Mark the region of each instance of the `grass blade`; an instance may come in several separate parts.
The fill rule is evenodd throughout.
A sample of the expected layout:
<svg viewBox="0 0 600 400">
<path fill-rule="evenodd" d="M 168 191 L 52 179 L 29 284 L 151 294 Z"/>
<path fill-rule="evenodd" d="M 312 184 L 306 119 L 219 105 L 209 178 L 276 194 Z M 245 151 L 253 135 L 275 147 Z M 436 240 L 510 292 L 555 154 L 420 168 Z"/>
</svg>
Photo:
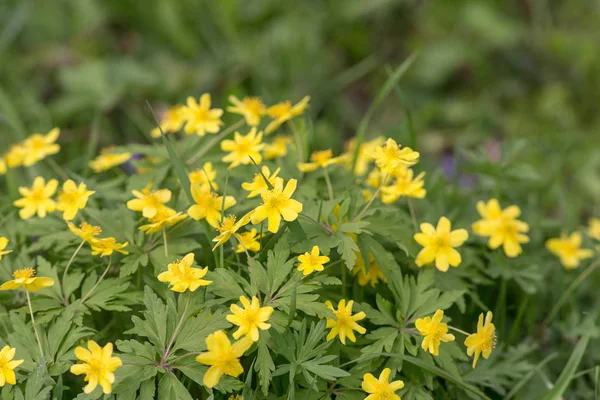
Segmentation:
<svg viewBox="0 0 600 400">
<path fill-rule="evenodd" d="M 553 388 L 548 391 L 543 398 L 543 400 L 553 400 L 560 399 L 570 383 L 583 356 L 588 345 L 590 337 L 590 333 L 581 337 L 563 370 L 560 375 Z"/>
<path fill-rule="evenodd" d="M 525 384 L 544 366 L 558 356 L 557 352 L 551 354 L 545 358 L 540 362 L 521 379 L 511 390 L 507 395 L 505 399 L 508 400 L 514 397 Z"/>
<path fill-rule="evenodd" d="M 178 179 L 191 205 L 195 203 L 191 193 L 191 186 L 188 174 L 187 173 L 185 163 L 178 157 L 176 153 L 170 137 L 167 137 L 163 131 L 159 121 L 152 107 L 148 101 L 146 102 L 152 114 L 161 133 L 161 137 L 169 156 L 169 160 Z"/>
<path fill-rule="evenodd" d="M 416 54 L 412 53 L 400 66 L 399 65 L 389 77 L 382 88 L 377 95 L 375 99 L 371 104 L 359 125 L 356 137 L 356 145 L 354 151 L 352 165 L 352 172 L 355 169 L 360 147 L 364 140 L 367 128 L 372 117 L 376 109 L 388 95 L 396 85 L 400 79 L 406 72 L 413 63 L 416 58 Z"/>
</svg>

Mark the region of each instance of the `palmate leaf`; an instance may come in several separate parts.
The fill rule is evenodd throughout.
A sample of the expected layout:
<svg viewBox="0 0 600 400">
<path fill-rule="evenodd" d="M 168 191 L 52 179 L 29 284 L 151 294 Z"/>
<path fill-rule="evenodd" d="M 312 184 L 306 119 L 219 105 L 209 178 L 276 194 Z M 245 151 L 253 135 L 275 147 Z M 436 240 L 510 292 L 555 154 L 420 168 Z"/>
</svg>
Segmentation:
<svg viewBox="0 0 600 400">
<path fill-rule="evenodd" d="M 177 363 L 173 368 L 180 371 L 198 385 L 203 385 L 203 379 L 204 375 L 208 369 L 208 367 L 199 363 L 192 357 L 187 357 L 177 362 Z M 239 380 L 229 376 L 223 375 L 215 389 L 223 393 L 229 393 L 235 391 L 240 391 L 245 385 Z"/>
<path fill-rule="evenodd" d="M 258 373 L 259 381 L 262 391 L 265 396 L 268 394 L 268 391 L 272 377 L 272 373 L 275 369 L 275 365 L 272 358 L 268 348 L 264 340 L 260 340 L 258 345 L 258 349 L 257 358 L 254 366 L 254 370 Z"/>
<path fill-rule="evenodd" d="M 172 349 L 172 355 L 176 350 L 181 349 L 190 352 L 198 352 L 206 349 L 205 341 L 208 335 L 222 329 L 226 329 L 232 326 L 226 319 L 227 312 L 223 310 L 217 310 L 211 313 L 210 309 L 205 309 L 196 316 L 184 322 Z"/>
<path fill-rule="evenodd" d="M 166 345 L 167 325 L 167 307 L 147 285 L 144 289 L 144 303 L 146 309 L 143 313 L 145 320 L 135 316 L 131 317 L 134 324 L 133 328 L 125 332 L 125 334 L 133 334 L 146 337 L 156 346 L 161 349 L 164 349 Z"/>
<path fill-rule="evenodd" d="M 158 393 L 157 400 L 193 400 L 192 396 L 190 395 L 188 391 L 185 387 L 177 378 L 173 373 L 167 372 L 160 378 L 158 386 Z"/>
</svg>

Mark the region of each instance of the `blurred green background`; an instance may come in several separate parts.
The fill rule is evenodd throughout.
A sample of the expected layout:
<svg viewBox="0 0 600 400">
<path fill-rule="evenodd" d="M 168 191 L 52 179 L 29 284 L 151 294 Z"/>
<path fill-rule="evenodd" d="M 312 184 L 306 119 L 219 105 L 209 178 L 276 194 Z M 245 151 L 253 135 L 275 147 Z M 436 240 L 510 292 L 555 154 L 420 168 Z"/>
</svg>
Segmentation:
<svg viewBox="0 0 600 400">
<path fill-rule="evenodd" d="M 597 110 L 600 87 L 600 4 L 594 0 L 562 1 L 539 0 L 469 1 L 355 0 L 55 0 L 51 1 L 3 0 L 0 4 L 0 145 L 4 148 L 34 131 L 46 132 L 54 126 L 62 127 L 63 162 L 78 155 L 96 118 L 101 132 L 99 146 L 149 141 L 146 134 L 153 125 L 144 100 L 149 100 L 157 109 L 211 91 L 215 104 L 225 108 L 228 94 L 261 96 L 268 103 L 311 95 L 311 113 L 316 148 L 331 147 L 341 152 L 344 140 L 354 134 L 365 112 L 393 69 L 414 52 L 418 58 L 390 96 L 379 106 L 367 130 L 370 136 L 380 134 L 403 139 L 412 128 L 418 137 L 418 147 L 434 165 L 447 156 L 464 160 L 463 168 L 503 175 L 504 165 L 495 164 L 507 143 L 519 150 L 511 156 L 520 163 L 516 174 L 534 183 L 551 177 L 561 184 L 562 200 L 574 205 L 570 220 L 574 221 L 594 210 L 600 197 L 600 119 Z"/>
</svg>

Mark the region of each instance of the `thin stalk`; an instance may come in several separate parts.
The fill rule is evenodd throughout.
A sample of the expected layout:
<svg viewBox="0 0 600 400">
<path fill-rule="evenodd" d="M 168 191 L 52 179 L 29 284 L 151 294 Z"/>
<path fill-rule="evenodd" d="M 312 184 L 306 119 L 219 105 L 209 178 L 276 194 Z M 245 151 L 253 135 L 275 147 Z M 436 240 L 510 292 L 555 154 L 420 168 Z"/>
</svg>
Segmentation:
<svg viewBox="0 0 600 400">
<path fill-rule="evenodd" d="M 556 315 L 565 302 L 569 299 L 572 293 L 578 286 L 584 282 L 587 278 L 594 270 L 600 266 L 600 261 L 596 261 L 598 262 L 593 263 L 576 278 L 568 287 L 562 294 L 558 301 L 552 309 L 546 318 L 542 321 L 542 326 L 546 326 Z"/>
<path fill-rule="evenodd" d="M 416 216 L 416 212 L 410 198 L 408 198 L 407 201 L 411 217 L 411 218 L 415 233 L 418 233 L 418 225 Z"/>
<path fill-rule="evenodd" d="M 160 363 L 163 363 L 168 359 L 169 353 L 179 331 L 182 325 L 186 315 L 187 311 L 191 298 L 191 291 L 188 291 L 188 297 L 184 308 L 183 313 L 171 337 L 168 345 L 165 349 L 165 352 L 163 353 L 162 362 Z"/>
<path fill-rule="evenodd" d="M 341 271 L 342 285 L 342 297 L 345 298 L 346 298 L 346 294 L 347 276 L 347 270 L 346 265 L 342 263 L 343 264 L 340 264 Z"/>
<path fill-rule="evenodd" d="M 164 227 L 163 226 L 162 233 L 163 234 L 164 250 L 165 256 L 168 257 L 168 244 L 166 231 Z"/>
<path fill-rule="evenodd" d="M 351 222 L 355 222 L 361 218 L 366 212 L 369 208 L 373 202 L 378 196 L 388 177 L 387 173 L 376 191 L 373 196 L 361 211 Z"/>
<path fill-rule="evenodd" d="M 49 157 L 45 159 L 47 160 L 49 164 L 62 179 L 66 181 L 70 179 L 66 172 L 51 158 Z"/>
<path fill-rule="evenodd" d="M 112 262 L 112 256 L 111 256 L 107 267 L 97 282 L 83 298 L 82 297 L 81 304 L 83 304 L 88 299 L 104 278 L 108 272 L 111 266 Z"/>
<path fill-rule="evenodd" d="M 195 155 L 186 163 L 189 165 L 194 163 L 203 156 L 209 151 L 224 138 L 232 133 L 239 128 L 244 124 L 245 120 L 242 118 L 237 122 L 221 132 L 216 136 L 209 142 Z"/>
<path fill-rule="evenodd" d="M 303 148 L 303 144 L 302 139 L 299 132 L 295 126 L 291 121 L 288 121 L 288 125 L 289 125 L 292 131 L 295 141 L 296 142 L 298 163 L 304 162 Z M 300 175 L 302 176 L 303 175 L 302 171 L 300 171 Z"/>
<path fill-rule="evenodd" d="M 69 305 L 69 303 L 65 290 L 65 282 L 68 271 L 74 259 L 85 243 L 87 241 L 83 240 L 78 247 L 74 253 L 71 257 L 63 273 L 62 281 L 61 283 L 61 287 L 63 295 L 63 302 L 65 306 Z"/>
<path fill-rule="evenodd" d="M 332 185 L 329 174 L 326 166 L 325 168 L 324 166 L 323 171 L 324 175 L 327 186 L 329 196 L 329 200 L 333 200 L 334 197 Z"/>
<path fill-rule="evenodd" d="M 453 330 L 462 334 L 466 336 L 470 336 L 471 334 L 457 328 L 450 325 L 448 325 L 448 328 L 451 330 Z"/>
<path fill-rule="evenodd" d="M 25 290 L 26 296 L 30 313 L 31 318 L 32 320 L 32 324 L 36 338 L 39 348 L 40 353 L 42 358 L 44 357 L 43 351 L 40 338 L 35 323 L 34 315 L 32 307 L 31 299 L 30 298 L 29 292 L 26 288 Z"/>
<path fill-rule="evenodd" d="M 238 241 L 243 248 L 248 258 L 250 259 L 251 257 L 246 247 L 243 242 L 238 236 L 237 234 L 233 234 L 233 235 Z M 234 250 L 235 252 L 235 247 Z"/>
</svg>

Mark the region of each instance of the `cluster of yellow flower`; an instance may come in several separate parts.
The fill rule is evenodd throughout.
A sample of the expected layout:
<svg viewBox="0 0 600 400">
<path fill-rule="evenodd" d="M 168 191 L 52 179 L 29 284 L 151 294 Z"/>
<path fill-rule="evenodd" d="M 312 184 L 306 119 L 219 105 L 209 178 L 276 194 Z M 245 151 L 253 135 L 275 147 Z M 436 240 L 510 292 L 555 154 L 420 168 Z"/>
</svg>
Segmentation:
<svg viewBox="0 0 600 400">
<path fill-rule="evenodd" d="M 282 220 L 293 223 L 303 210 L 303 204 L 293 198 L 298 180 L 280 178 L 280 168 L 273 170 L 263 164 L 250 181 L 242 183 L 241 188 L 248 192 L 247 198 L 261 197 L 261 203 L 239 218 L 235 215 L 224 216 L 225 211 L 236 205 L 234 196 L 218 195 L 217 170 L 211 162 L 205 162 L 202 167 L 189 172 L 190 193 L 194 203 L 185 212 L 168 207 L 173 194 L 167 189 L 152 189 L 152 183 L 140 190 L 132 190 L 133 198 L 127 202 L 127 208 L 141 213 L 146 222 L 138 228 L 148 235 L 162 231 L 165 251 L 168 256 L 166 228 L 175 226 L 188 218 L 200 221 L 217 230 L 213 251 L 233 238 L 235 253 L 260 252 L 262 235 L 254 228 L 242 231 L 248 224 L 257 225 L 266 220 L 268 232 L 278 233 Z M 403 147 L 391 139 L 378 138 L 364 143 L 350 142 L 345 153 L 336 157 L 330 149 L 313 152 L 306 163 L 299 150 L 297 168 L 304 174 L 322 169 L 330 200 L 334 198 L 328 167 L 342 164 L 357 176 L 365 176 L 364 205 L 352 222 L 361 221 L 376 198 L 389 205 L 403 198 L 425 198 L 424 173 L 415 174 L 413 167 L 418 163 L 420 154 L 409 147 Z M 236 131 L 238 123 L 215 138 L 226 155 L 221 159 L 230 169 L 285 156 L 291 137 L 277 137 L 269 144 L 263 142 L 263 132 L 257 128 L 264 116 L 272 118 L 263 131 L 268 135 L 293 118 L 302 114 L 308 106 L 309 96 L 294 105 L 287 100 L 267 108 L 259 98 L 247 97 L 241 100 L 231 95 L 228 111 L 242 116 L 250 130 L 245 136 Z M 22 198 L 14 201 L 23 220 L 36 216 L 43 218 L 56 210 L 61 211 L 70 231 L 82 240 L 76 254 L 84 243 L 89 243 L 93 255 L 110 256 L 116 251 L 127 255 L 128 242 L 118 243 L 115 237 L 96 238 L 102 230 L 83 221 L 78 228 L 72 222 L 94 193 L 83 183 L 65 180 L 56 201 L 52 198 L 58 188 L 58 180 L 36 177 L 31 188 L 19 187 Z M 210 367 L 204 376 L 204 385 L 213 388 L 223 375 L 238 377 L 244 370 L 239 360 L 264 331 L 269 329 L 273 307 L 260 304 L 259 298 L 240 296 L 240 305 L 231 303 L 227 320 L 238 328 L 232 334 L 233 344 L 223 329 L 213 333 L 206 338 L 207 351 L 198 355 L 196 360 Z M 502 209 L 497 198 L 476 203 L 481 219 L 472 224 L 472 231 L 479 236 L 489 238 L 488 245 L 492 250 L 502 246 L 506 256 L 514 258 L 523 252 L 521 244 L 528 243 L 529 225 L 518 219 L 522 212 L 515 204 Z M 490 311 L 479 316 L 476 333 L 469 334 L 442 322 L 444 311 L 439 309 L 434 314 L 415 320 L 415 328 L 423 337 L 421 348 L 437 357 L 441 343 L 456 340 L 450 329 L 467 335 L 464 343 L 475 367 L 480 355 L 487 359 L 495 345 L 495 329 Z M 464 229 L 453 230 L 449 219 L 442 216 L 435 227 L 427 222 L 420 224 L 420 232 L 414 233 L 414 240 L 423 247 L 414 260 L 418 267 L 433 264 L 442 272 L 461 264 L 463 256 L 456 250 L 468 240 L 470 234 Z M 182 131 L 200 136 L 219 133 L 223 124 L 223 109 L 211 108 L 210 94 L 203 94 L 198 102 L 190 96 L 185 105 L 176 105 L 167 111 L 152 136 Z M 110 394 L 115 377 L 113 373 L 123 362 L 112 354 L 112 343 L 101 346 L 90 340 L 86 349 L 78 346 L 74 355 L 82 362 L 71 367 L 72 374 L 86 374 L 84 393 L 90 393 L 99 385 Z M 18 165 L 29 166 L 59 151 L 57 128 L 46 135 L 34 134 L 24 142 L 13 146 L 0 160 L 0 173 Z M 169 265 L 157 278 L 160 282 L 168 282 L 170 291 L 191 295 L 200 287 L 210 285 L 213 281 L 202 279 L 208 274 L 208 267 L 194 268 L 194 254 L 190 253 Z M 327 340 L 356 341 L 356 333 L 365 335 L 366 329 L 357 323 L 368 316 L 363 312 L 353 313 L 354 300 L 341 298 L 336 309 L 330 301 L 324 302 L 334 316 L 326 318 Z M 583 259 L 592 257 L 592 250 L 582 248 L 582 235 L 576 232 L 571 235 L 547 240 L 547 248 L 559 257 L 566 269 L 576 268 Z M 377 380 L 372 374 L 364 374 L 362 386 L 370 400 L 400 398 L 394 393 L 405 385 L 402 381 L 388 382 L 392 370 L 385 368 Z M 33 320 L 29 291 L 36 291 L 54 285 L 54 279 L 35 276 L 35 269 L 26 268 L 14 272 L 14 279 L 1 285 L 0 290 L 24 288 Z M 387 279 L 371 253 L 366 261 L 358 251 L 352 272 L 360 285 L 374 285 Z M 320 246 L 314 245 L 310 252 L 299 255 L 297 269 L 304 277 L 324 270 L 330 258 L 321 254 Z M 97 173 L 128 162 L 133 154 L 106 150 L 88 165 Z M 23 361 L 12 361 L 16 350 L 7 346 L 0 351 L 0 385 L 15 384 L 14 370 Z M 600 219 L 591 219 L 588 231 L 590 237 L 600 240 Z M 335 232 L 342 223 L 337 206 L 326 226 Z M 0 236 L 0 259 L 7 254 L 8 239 Z M 346 233 L 356 242 L 356 234 Z M 91 291 L 82 298 L 82 303 L 89 297 Z M 224 139 L 231 132 L 234 139 Z M 184 311 L 179 326 L 186 316 Z"/>
<path fill-rule="evenodd" d="M 53 128 L 48 134 L 44 135 L 37 133 L 33 133 L 26 139 L 20 143 L 13 144 L 5 154 L 0 157 L 0 175 L 6 173 L 8 168 L 13 168 L 21 166 L 29 167 L 48 156 L 60 152 L 60 146 L 56 142 L 61 131 L 57 128 Z"/>
</svg>

